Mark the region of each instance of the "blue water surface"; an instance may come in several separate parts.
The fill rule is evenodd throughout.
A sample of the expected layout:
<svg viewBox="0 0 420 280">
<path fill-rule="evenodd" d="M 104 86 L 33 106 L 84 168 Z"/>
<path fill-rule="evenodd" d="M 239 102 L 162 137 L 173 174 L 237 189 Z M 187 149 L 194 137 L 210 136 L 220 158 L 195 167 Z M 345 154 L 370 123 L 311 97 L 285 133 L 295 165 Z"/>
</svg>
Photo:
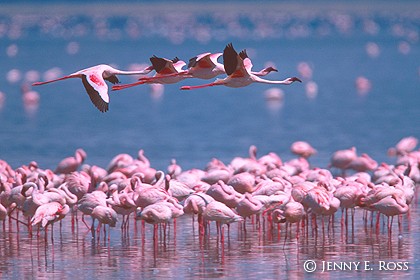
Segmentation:
<svg viewBox="0 0 420 280">
<path fill-rule="evenodd" d="M 105 167 L 114 156 L 120 153 L 128 153 L 134 156 L 142 148 L 154 168 L 165 170 L 173 157 L 184 169 L 203 168 L 214 157 L 228 163 L 234 156 L 247 156 L 249 145 L 257 145 L 259 156 L 275 151 L 283 160 L 291 159 L 290 145 L 296 140 L 306 140 L 319 151 L 310 161 L 314 166 L 327 167 L 332 152 L 355 146 L 359 153 L 366 153 L 379 162 L 393 162 L 386 151 L 406 135 L 420 138 L 420 47 L 419 43 L 420 7 L 415 1 L 361 2 L 357 6 L 338 1 L 334 6 L 322 1 L 284 3 L 275 1 L 260 5 L 248 2 L 244 3 L 204 2 L 200 5 L 190 1 L 180 3 L 161 1 L 154 4 L 124 2 L 120 4 L 104 3 L 52 3 L 48 1 L 36 6 L 32 3 L 2 4 L 0 11 L 0 89 L 7 97 L 0 111 L 0 157 L 15 168 L 34 160 L 43 168 L 54 168 L 62 158 L 72 155 L 77 148 L 83 148 L 87 153 L 86 163 Z M 60 67 L 63 75 L 101 63 L 111 64 L 125 70 L 133 63 L 148 63 L 149 56 L 178 57 L 187 62 L 189 58 L 204 52 L 221 52 L 230 41 L 238 51 L 246 48 L 256 70 L 272 62 L 279 71 L 265 78 L 277 80 L 300 75 L 297 66 L 303 61 L 313 68 L 312 80 L 319 86 L 316 97 L 308 97 L 305 88 L 309 80 L 280 87 L 284 92 L 284 99 L 279 103 L 268 102 L 264 94 L 272 85 L 255 84 L 242 88 L 213 87 L 191 91 L 180 91 L 179 86 L 207 83 L 196 79 L 189 79 L 165 87 L 163 97 L 158 100 L 152 98 L 149 85 L 145 85 L 110 93 L 110 111 L 102 114 L 91 103 L 80 80 L 74 79 L 32 88 L 40 93 L 40 105 L 34 112 L 26 112 L 22 103 L 20 87 L 28 70 L 36 70 L 41 74 L 54 67 Z M 371 89 L 365 95 L 358 92 L 355 82 L 358 77 L 366 77 L 371 83 Z M 369 56 L 366 50 L 367 43 L 375 43 L 379 48 L 379 56 Z M 8 75 L 12 69 L 18 69 L 22 77 L 16 81 L 9 81 Z M 217 278 L 227 274 L 210 274 L 204 269 L 201 276 Z M 120 76 L 122 83 L 134 82 L 134 77 Z M 78 46 L 74 52 L 68 51 L 70 45 Z M 17 48 L 17 53 L 9 54 L 10 48 Z M 267 274 L 266 279 L 278 278 L 272 274 Z"/>
</svg>

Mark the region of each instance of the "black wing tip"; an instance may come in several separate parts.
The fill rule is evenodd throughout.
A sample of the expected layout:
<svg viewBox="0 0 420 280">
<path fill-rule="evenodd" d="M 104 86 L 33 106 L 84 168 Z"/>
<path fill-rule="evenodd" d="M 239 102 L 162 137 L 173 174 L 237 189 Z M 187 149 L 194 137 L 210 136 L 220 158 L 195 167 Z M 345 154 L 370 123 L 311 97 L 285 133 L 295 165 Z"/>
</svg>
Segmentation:
<svg viewBox="0 0 420 280">
<path fill-rule="evenodd" d="M 239 56 L 243 59 L 249 58 L 248 54 L 247 53 L 245 48 L 244 50 L 242 50 L 239 54 Z"/>
<path fill-rule="evenodd" d="M 173 59 L 172 60 L 173 63 L 176 63 L 181 60 L 177 57 L 176 57 Z"/>
<path fill-rule="evenodd" d="M 193 67 L 197 64 L 197 60 L 198 56 L 196 56 L 194 57 L 189 59 L 189 62 L 187 67 L 189 68 Z"/>
<path fill-rule="evenodd" d="M 238 55 L 236 51 L 233 47 L 233 45 L 234 44 L 230 43 L 225 47 L 223 54 L 223 58 L 225 71 L 227 75 L 230 75 L 235 71 L 237 67 L 238 59 L 237 57 Z"/>
</svg>

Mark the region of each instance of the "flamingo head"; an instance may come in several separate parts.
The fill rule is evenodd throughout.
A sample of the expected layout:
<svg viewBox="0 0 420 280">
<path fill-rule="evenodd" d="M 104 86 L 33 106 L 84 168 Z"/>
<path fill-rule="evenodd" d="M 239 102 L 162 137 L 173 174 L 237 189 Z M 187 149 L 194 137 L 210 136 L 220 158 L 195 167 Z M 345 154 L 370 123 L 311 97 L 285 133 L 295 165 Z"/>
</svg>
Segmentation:
<svg viewBox="0 0 420 280">
<path fill-rule="evenodd" d="M 291 82 L 289 83 L 298 82 L 302 82 L 299 78 L 295 77 L 290 77 L 292 78 L 288 78 L 287 81 Z"/>
<path fill-rule="evenodd" d="M 275 68 L 271 66 L 268 66 L 270 67 L 265 67 L 267 68 L 263 69 L 263 72 L 268 73 L 273 72 L 277 72 L 279 71 Z"/>
</svg>

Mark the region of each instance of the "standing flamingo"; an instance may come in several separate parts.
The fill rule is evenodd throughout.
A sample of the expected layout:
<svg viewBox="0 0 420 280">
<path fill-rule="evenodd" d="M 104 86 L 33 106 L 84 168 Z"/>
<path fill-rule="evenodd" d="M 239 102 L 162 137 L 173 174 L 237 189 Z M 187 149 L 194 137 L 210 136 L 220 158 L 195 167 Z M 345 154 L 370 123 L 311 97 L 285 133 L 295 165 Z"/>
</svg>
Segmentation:
<svg viewBox="0 0 420 280">
<path fill-rule="evenodd" d="M 87 155 L 85 151 L 80 148 L 76 150 L 75 155 L 74 157 L 68 157 L 63 159 L 58 165 L 55 171 L 55 173 L 69 174 L 72 172 L 77 171 L 77 170 L 81 165 L 84 161 Z"/>
<path fill-rule="evenodd" d="M 44 228 L 51 224 L 52 226 L 56 222 L 63 219 L 70 211 L 70 207 L 66 204 L 62 204 L 58 202 L 54 201 L 42 205 L 37 208 L 30 222 L 32 226 L 39 224 Z M 46 234 L 45 237 L 46 239 Z"/>
<path fill-rule="evenodd" d="M 150 60 L 156 73 L 153 77 L 146 77 L 140 78 L 138 82 L 122 85 L 116 85 L 112 87 L 112 90 L 119 90 L 128 88 L 143 84 L 152 84 L 156 83 L 161 84 L 169 84 L 176 83 L 188 77 L 184 75 L 177 75 L 183 73 L 187 73 L 186 71 L 181 69 L 187 64 L 181 60 L 177 57 L 171 60 L 155 56 L 151 56 Z"/>
<path fill-rule="evenodd" d="M 291 149 L 290 147 L 292 153 L 302 157 L 307 158 L 317 153 L 317 150 L 312 147 L 308 142 L 302 141 L 297 141 L 293 143 L 292 142 Z"/>
<path fill-rule="evenodd" d="M 228 76 L 223 79 L 217 79 L 212 83 L 202 85 L 194 86 L 182 86 L 180 90 L 188 90 L 221 85 L 236 88 L 243 87 L 255 82 L 261 83 L 274 84 L 281 84 L 288 85 L 292 83 L 297 81 L 301 82 L 300 78 L 294 77 L 288 78 L 284 80 L 280 81 L 275 81 L 263 79 L 259 77 L 251 72 L 252 63 L 247 54 L 245 50 L 242 51 L 238 54 L 233 47 L 231 43 L 225 47 L 223 54 L 224 66 L 225 71 Z"/>
<path fill-rule="evenodd" d="M 342 170 L 343 174 L 345 171 L 349 166 L 351 162 L 357 158 L 356 149 L 355 147 L 351 147 L 350 149 L 339 150 L 333 153 L 333 154 L 330 160 L 330 167 L 335 167 Z"/>
<path fill-rule="evenodd" d="M 400 140 L 395 146 L 388 149 L 388 155 L 391 156 L 401 156 L 406 154 L 414 150 L 416 147 L 418 143 L 418 139 L 417 138 L 413 136 L 408 136 L 410 137 L 405 137 Z"/>
<path fill-rule="evenodd" d="M 41 85 L 54 82 L 71 78 L 81 78 L 84 86 L 93 104 L 102 112 L 108 111 L 109 103 L 108 87 L 104 80 L 106 80 L 114 84 L 119 83 L 119 81 L 116 75 L 135 75 L 146 74 L 150 72 L 151 68 L 149 67 L 141 71 L 124 71 L 116 69 L 108 65 L 104 64 L 99 65 L 84 69 L 63 77 L 43 82 L 38 82 L 31 84 L 34 86 Z"/>
<path fill-rule="evenodd" d="M 211 221 L 216 221 L 218 228 L 218 233 L 221 234 L 221 240 L 223 243 L 224 235 L 222 229 L 223 224 L 228 224 L 235 222 L 244 221 L 243 217 L 234 212 L 234 211 L 223 203 L 215 200 L 215 201 L 210 202 L 204 210 L 203 215 L 204 220 Z"/>
</svg>

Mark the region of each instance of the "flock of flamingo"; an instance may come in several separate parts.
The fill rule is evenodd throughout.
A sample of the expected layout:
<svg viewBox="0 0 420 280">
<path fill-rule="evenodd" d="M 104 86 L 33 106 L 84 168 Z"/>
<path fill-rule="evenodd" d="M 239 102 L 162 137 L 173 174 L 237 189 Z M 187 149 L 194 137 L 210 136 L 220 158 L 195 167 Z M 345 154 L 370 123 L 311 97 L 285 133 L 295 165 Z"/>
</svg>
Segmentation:
<svg viewBox="0 0 420 280">
<path fill-rule="evenodd" d="M 341 223 L 347 226 L 349 209 L 354 227 L 354 210 L 365 211 L 363 217 L 367 225 L 369 220 L 373 228 L 376 216 L 376 229 L 380 228 L 380 215 L 388 218 L 388 234 L 392 233 L 392 220 L 409 212 L 416 193 L 416 184 L 420 183 L 420 149 L 416 149 L 419 140 L 412 136 L 401 139 L 387 154 L 396 158 L 396 164 L 378 163 L 367 154 L 358 154 L 355 147 L 337 151 L 332 154 L 328 168 L 312 167 L 308 159 L 318 151 L 305 141 L 297 141 L 291 145 L 291 152 L 297 156 L 285 162 L 274 151 L 257 158 L 257 148 L 251 145 L 248 157 L 235 157 L 227 164 L 215 158 L 208 162 L 205 168 L 184 170 L 173 158 L 166 171 L 153 169 L 143 150 L 139 150 L 137 157 L 126 154 L 117 154 L 105 168 L 84 163 L 87 155 L 83 149 L 76 150 L 75 155 L 62 160 L 54 170 L 41 168 L 35 161 L 14 169 L 5 160 L 0 160 L 0 218 L 3 222 L 3 230 L 6 230 L 6 220 L 9 219 L 9 229 L 13 222 L 27 226 L 30 234 L 36 229 L 45 228 L 45 237 L 49 226 L 69 216 L 78 222 L 78 213 L 82 214 L 82 221 L 94 236 L 99 236 L 101 227 L 105 230 L 107 225 L 114 227 L 120 222 L 122 230 L 128 230 L 131 216 L 154 225 L 154 237 L 157 238 L 158 225 L 165 225 L 183 215 L 196 215 L 200 234 L 211 234 L 207 227 L 212 222 L 216 222 L 219 236 L 223 237 L 222 225 L 237 222 L 245 223 L 248 218 L 258 221 L 262 218 L 272 224 L 297 224 L 297 232 L 304 228 L 318 229 L 317 221 L 322 220 L 322 228 L 324 232 L 324 218 L 328 218 L 330 226 L 336 213 L 341 209 Z M 92 223 L 86 223 L 85 216 L 90 216 Z"/>
<path fill-rule="evenodd" d="M 289 85 L 296 81 L 301 82 L 300 78 L 294 77 L 287 78 L 284 80 L 276 81 L 260 78 L 275 70 L 277 73 L 277 69 L 270 67 L 265 68 L 258 72 L 252 71 L 252 63 L 245 49 L 238 54 L 231 43 L 225 47 L 223 53 L 204 53 L 196 56 L 190 59 L 186 70 L 182 70 L 186 63 L 177 57 L 170 59 L 154 56 L 150 58 L 151 65 L 140 71 L 124 71 L 116 69 L 108 65 L 103 64 L 84 69 L 63 77 L 43 82 L 36 82 L 31 85 L 35 86 L 72 78 L 81 78 L 84 86 L 93 104 L 102 112 L 108 111 L 110 102 L 108 92 L 108 87 L 105 81 L 108 81 L 114 84 L 120 83 L 116 75 L 144 75 L 148 74 L 154 70 L 155 74 L 152 76 L 141 77 L 138 82 L 122 85 L 113 85 L 112 90 L 116 91 L 143 84 L 171 84 L 176 83 L 187 78 L 212 79 L 222 74 L 228 75 L 222 79 L 217 79 L 211 83 L 195 86 L 182 86 L 180 90 L 187 90 L 222 85 L 235 88 L 242 87 L 255 83 L 280 84 Z M 223 56 L 223 64 L 218 62 L 219 56 Z"/>
</svg>

